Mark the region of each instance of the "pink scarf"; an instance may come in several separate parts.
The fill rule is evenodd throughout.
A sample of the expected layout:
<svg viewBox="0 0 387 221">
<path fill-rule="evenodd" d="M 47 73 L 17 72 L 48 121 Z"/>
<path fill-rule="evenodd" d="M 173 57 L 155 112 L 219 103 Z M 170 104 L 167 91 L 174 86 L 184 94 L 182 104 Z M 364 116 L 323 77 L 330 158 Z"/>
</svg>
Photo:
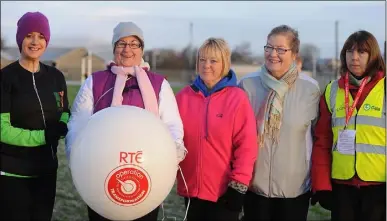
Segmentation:
<svg viewBox="0 0 387 221">
<path fill-rule="evenodd" d="M 122 95 L 128 76 L 129 75 L 137 78 L 137 80 L 142 97 L 144 103 L 145 109 L 151 112 L 159 117 L 158 104 L 155 92 L 153 87 L 147 74 L 144 69 L 138 66 L 130 67 L 117 66 L 114 62 L 110 64 L 112 73 L 117 74 L 116 78 L 114 88 L 112 101 L 111 106 L 118 106 L 122 105 L 123 97 Z"/>
</svg>

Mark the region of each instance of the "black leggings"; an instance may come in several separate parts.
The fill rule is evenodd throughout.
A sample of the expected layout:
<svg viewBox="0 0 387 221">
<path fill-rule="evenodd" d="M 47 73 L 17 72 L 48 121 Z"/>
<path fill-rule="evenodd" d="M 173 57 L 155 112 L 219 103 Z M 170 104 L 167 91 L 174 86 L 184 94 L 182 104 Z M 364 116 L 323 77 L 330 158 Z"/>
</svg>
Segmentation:
<svg viewBox="0 0 387 221">
<path fill-rule="evenodd" d="M 365 220 L 374 221 L 379 221 L 386 220 L 386 184 L 374 185 L 359 187 L 342 184 L 332 183 L 333 198 L 332 217 L 332 221 L 361 221 Z"/>
<path fill-rule="evenodd" d="M 159 208 L 158 206 L 157 208 L 152 211 L 146 215 L 140 218 L 139 218 L 132 221 L 157 221 L 158 214 Z M 87 207 L 88 211 L 88 213 L 89 221 L 110 221 L 109 219 L 105 218 L 94 211 L 89 207 Z"/>
<path fill-rule="evenodd" d="M 51 221 L 56 193 L 56 172 L 55 174 L 43 176 L 35 178 L 22 178 L 0 175 L 0 220 L 18 220 L 23 221 L 21 220 Z"/>
<path fill-rule="evenodd" d="M 308 212 L 309 205 L 310 193 L 306 193 L 294 198 L 269 198 L 255 194 L 255 193 L 248 191 L 246 194 L 244 206 L 244 221 L 291 221 L 295 220 L 300 221 L 306 221 Z"/>
<path fill-rule="evenodd" d="M 223 204 L 200 199 L 196 198 L 191 198 L 187 216 L 187 221 L 238 221 L 239 219 L 239 215 L 240 211 L 231 211 L 227 209 L 226 208 Z M 188 198 L 185 198 L 185 202 L 186 208 L 188 203 Z"/>
</svg>

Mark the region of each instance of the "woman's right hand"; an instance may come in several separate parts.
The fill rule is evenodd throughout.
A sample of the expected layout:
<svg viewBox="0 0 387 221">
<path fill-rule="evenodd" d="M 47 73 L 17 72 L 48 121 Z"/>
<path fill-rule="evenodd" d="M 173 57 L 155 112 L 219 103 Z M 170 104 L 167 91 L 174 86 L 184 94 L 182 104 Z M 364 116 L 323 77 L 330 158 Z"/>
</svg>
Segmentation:
<svg viewBox="0 0 387 221">
<path fill-rule="evenodd" d="M 185 144 L 177 143 L 176 142 L 177 150 L 177 160 L 178 164 L 185 159 L 186 155 L 188 152 L 184 145 Z"/>
</svg>

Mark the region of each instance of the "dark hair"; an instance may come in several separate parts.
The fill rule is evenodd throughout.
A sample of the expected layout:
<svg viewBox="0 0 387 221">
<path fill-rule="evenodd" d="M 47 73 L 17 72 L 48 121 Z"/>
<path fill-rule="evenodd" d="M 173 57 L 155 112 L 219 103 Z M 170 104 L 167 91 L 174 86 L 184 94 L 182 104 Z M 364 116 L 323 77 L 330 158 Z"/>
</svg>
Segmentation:
<svg viewBox="0 0 387 221">
<path fill-rule="evenodd" d="M 382 56 L 378 43 L 375 37 L 370 33 L 364 30 L 360 30 L 350 35 L 344 44 L 340 54 L 341 68 L 341 74 L 343 75 L 349 71 L 347 65 L 346 58 L 346 54 L 347 50 L 353 49 L 355 46 L 357 50 L 361 50 L 369 53 L 369 58 L 365 74 L 370 76 L 374 76 L 378 71 L 382 71 L 385 75 L 385 63 Z"/>
<path fill-rule="evenodd" d="M 280 25 L 271 30 L 267 37 L 267 41 L 271 36 L 276 35 L 280 35 L 278 34 L 286 35 L 290 40 L 290 45 L 291 49 L 294 54 L 298 54 L 299 52 L 300 42 L 299 38 L 298 31 L 286 25 Z"/>
</svg>

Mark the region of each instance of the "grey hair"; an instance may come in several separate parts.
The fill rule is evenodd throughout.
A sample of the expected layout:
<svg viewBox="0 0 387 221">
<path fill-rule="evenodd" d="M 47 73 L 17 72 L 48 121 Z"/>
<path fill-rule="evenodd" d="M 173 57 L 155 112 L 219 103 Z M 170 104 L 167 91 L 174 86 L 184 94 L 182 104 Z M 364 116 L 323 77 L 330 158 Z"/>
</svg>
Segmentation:
<svg viewBox="0 0 387 221">
<path fill-rule="evenodd" d="M 280 25 L 271 30 L 272 31 L 268 34 L 267 39 L 274 35 L 285 35 L 289 38 L 290 42 L 290 46 L 292 51 L 294 54 L 298 54 L 299 53 L 300 43 L 298 31 L 294 29 L 287 25 Z"/>
</svg>

